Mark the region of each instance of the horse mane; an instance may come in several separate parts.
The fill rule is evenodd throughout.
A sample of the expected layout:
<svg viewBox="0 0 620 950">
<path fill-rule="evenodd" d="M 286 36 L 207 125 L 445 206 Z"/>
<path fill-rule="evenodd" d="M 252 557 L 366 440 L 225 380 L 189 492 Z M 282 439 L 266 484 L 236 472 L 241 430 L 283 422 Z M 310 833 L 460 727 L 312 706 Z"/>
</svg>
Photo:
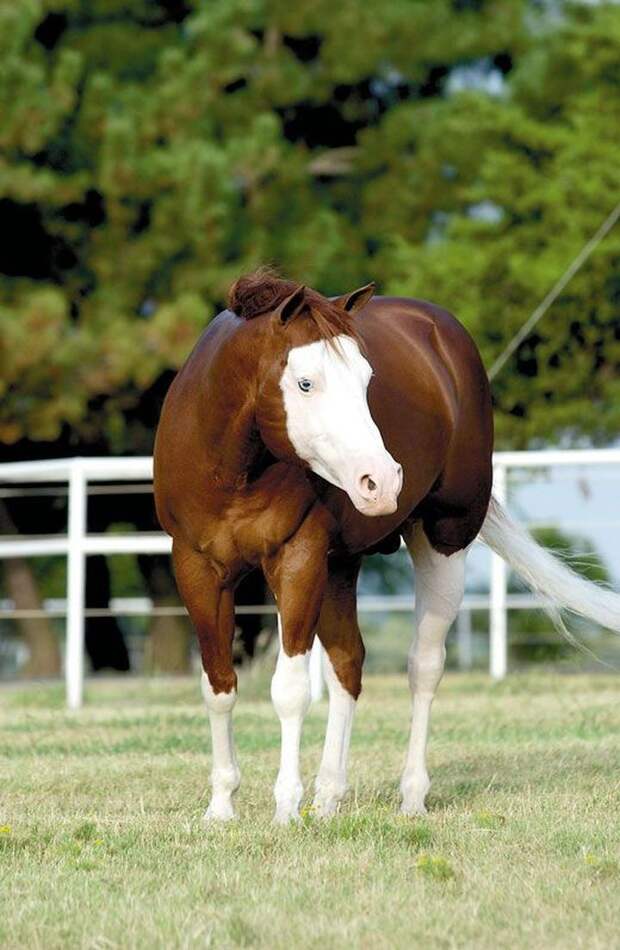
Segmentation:
<svg viewBox="0 0 620 950">
<path fill-rule="evenodd" d="M 271 267 L 262 267 L 238 278 L 229 291 L 228 308 L 247 321 L 275 309 L 283 300 L 297 289 L 300 284 L 283 278 Z M 344 311 L 327 298 L 311 288 L 306 287 L 304 297 L 306 304 L 297 319 L 307 315 L 312 319 L 322 338 L 330 340 L 341 334 L 351 336 L 359 342 L 354 320 Z"/>
</svg>

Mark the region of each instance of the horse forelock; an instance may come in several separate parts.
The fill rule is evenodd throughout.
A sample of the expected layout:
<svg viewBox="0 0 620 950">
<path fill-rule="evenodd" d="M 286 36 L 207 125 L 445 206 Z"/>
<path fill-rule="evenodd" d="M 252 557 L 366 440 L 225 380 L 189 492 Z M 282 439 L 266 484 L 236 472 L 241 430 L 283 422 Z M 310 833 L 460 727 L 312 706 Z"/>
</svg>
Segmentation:
<svg viewBox="0 0 620 950">
<path fill-rule="evenodd" d="M 249 274 L 241 276 L 230 289 L 228 300 L 229 309 L 245 320 L 249 320 L 274 310 L 291 294 L 300 286 L 293 281 L 281 278 L 272 268 L 263 267 Z M 339 335 L 348 335 L 360 343 L 354 320 L 344 311 L 327 298 L 311 288 L 306 288 L 305 293 L 306 307 L 293 319 L 297 322 L 308 318 L 312 321 L 313 337 L 317 336 L 330 342 Z"/>
<path fill-rule="evenodd" d="M 229 309 L 244 319 L 248 320 L 274 309 L 290 294 L 295 290 L 297 285 L 292 281 L 282 279 L 272 268 L 262 267 L 255 271 L 238 278 L 230 289 L 228 299 Z"/>
</svg>

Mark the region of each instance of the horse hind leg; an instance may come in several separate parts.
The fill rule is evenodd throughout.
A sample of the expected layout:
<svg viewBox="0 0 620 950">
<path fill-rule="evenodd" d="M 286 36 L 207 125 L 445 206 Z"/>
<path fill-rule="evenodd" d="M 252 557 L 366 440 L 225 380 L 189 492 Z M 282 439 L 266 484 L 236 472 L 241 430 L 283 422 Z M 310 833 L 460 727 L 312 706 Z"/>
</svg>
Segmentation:
<svg viewBox="0 0 620 950">
<path fill-rule="evenodd" d="M 202 693 L 209 716 L 212 745 L 212 797 L 204 817 L 206 821 L 227 821 L 234 818 L 233 797 L 240 784 L 240 772 L 233 742 L 232 713 L 237 697 L 237 679 L 233 664 L 232 645 L 234 630 L 234 603 L 232 591 L 222 587 L 220 580 L 201 554 L 176 542 L 173 546 L 173 558 L 178 588 L 186 606 L 198 638 L 203 666 L 201 681 Z"/>
<path fill-rule="evenodd" d="M 458 612 L 464 592 L 465 550 L 446 555 L 438 553 L 431 545 L 421 525 L 416 525 L 411 535 L 406 541 L 415 569 L 416 601 L 415 614 L 417 630 L 408 656 L 408 671 L 412 702 L 411 732 L 406 762 L 401 781 L 402 813 L 409 815 L 426 813 L 425 801 L 430 785 L 426 764 L 426 751 L 431 707 L 435 692 L 443 674 L 445 659 L 445 641 L 448 631 Z"/>
</svg>

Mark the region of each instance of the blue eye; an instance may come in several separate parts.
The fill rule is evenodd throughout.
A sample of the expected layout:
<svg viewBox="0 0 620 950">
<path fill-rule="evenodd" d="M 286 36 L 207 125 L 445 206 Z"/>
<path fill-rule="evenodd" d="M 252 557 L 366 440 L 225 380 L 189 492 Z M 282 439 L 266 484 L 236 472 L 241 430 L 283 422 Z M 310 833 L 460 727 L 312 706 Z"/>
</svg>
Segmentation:
<svg viewBox="0 0 620 950">
<path fill-rule="evenodd" d="M 305 393 L 309 392 L 313 387 L 312 381 L 306 378 L 301 378 L 303 379 L 298 380 L 298 386 L 301 391 Z"/>
</svg>

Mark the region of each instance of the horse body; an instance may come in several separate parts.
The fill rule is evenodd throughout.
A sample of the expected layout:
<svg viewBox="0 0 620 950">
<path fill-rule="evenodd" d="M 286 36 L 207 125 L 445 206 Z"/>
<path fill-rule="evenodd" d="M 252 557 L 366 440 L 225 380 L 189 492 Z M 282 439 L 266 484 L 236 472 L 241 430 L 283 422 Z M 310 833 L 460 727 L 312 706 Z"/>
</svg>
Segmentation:
<svg viewBox="0 0 620 950">
<path fill-rule="evenodd" d="M 163 408 L 154 453 L 155 500 L 160 523 L 172 537 L 176 581 L 198 636 L 203 666 L 202 690 L 210 716 L 213 752 L 212 797 L 206 818 L 225 820 L 234 816 L 232 798 L 240 778 L 232 737 L 231 716 L 238 684 L 232 661 L 235 585 L 247 570 L 260 566 L 277 600 L 281 647 L 272 683 L 272 697 L 282 729 L 281 765 L 275 787 L 276 821 L 296 819 L 302 792 L 299 769 L 300 730 L 309 702 L 309 652 L 316 632 L 326 651 L 325 671 L 330 701 L 325 745 L 313 802 L 318 815 L 332 815 L 346 790 L 346 766 L 354 709 L 360 690 L 364 650 L 356 615 L 356 584 L 363 554 L 376 550 L 393 551 L 404 537 L 416 567 L 416 635 L 409 656 L 409 677 L 413 700 L 411 739 L 401 786 L 404 813 L 422 813 L 429 782 L 424 759 L 431 702 L 443 671 L 445 637 L 462 601 L 466 550 L 486 522 L 491 491 L 492 413 L 488 382 L 475 344 L 453 316 L 430 303 L 399 298 L 372 298 L 372 286 L 331 301 L 312 291 L 265 273 L 241 279 L 231 293 L 231 307 L 211 322 L 170 389 Z M 491 545 L 510 556 L 510 527 L 496 505 L 488 532 Z M 521 569 L 537 545 L 521 538 L 517 560 Z M 553 590 L 570 589 L 572 578 L 561 576 Z M 585 594 L 574 609 L 587 610 Z M 617 615 L 615 603 L 604 616 Z"/>
<path fill-rule="evenodd" d="M 341 555 L 363 554 L 402 529 L 412 519 L 422 518 L 439 551 L 464 549 L 478 533 L 486 512 L 491 488 L 492 414 L 486 376 L 473 342 L 453 316 L 431 304 L 402 298 L 375 298 L 356 316 L 356 328 L 374 373 L 368 392 L 369 408 L 391 455 L 401 463 L 405 477 L 395 513 L 369 518 L 357 511 L 345 493 L 321 479 L 312 477 L 297 464 L 278 462 L 265 448 L 257 434 L 249 382 L 255 382 L 257 355 L 269 346 L 268 315 L 247 322 L 226 310 L 212 321 L 170 389 L 160 421 L 155 454 L 156 499 L 161 523 L 174 536 L 179 532 L 203 550 L 224 547 L 226 536 L 237 536 L 250 566 L 260 565 L 268 538 L 274 547 L 290 536 L 311 502 L 320 503 L 331 513 L 330 549 Z M 267 515 L 258 526 L 255 521 L 260 513 Z"/>
</svg>

